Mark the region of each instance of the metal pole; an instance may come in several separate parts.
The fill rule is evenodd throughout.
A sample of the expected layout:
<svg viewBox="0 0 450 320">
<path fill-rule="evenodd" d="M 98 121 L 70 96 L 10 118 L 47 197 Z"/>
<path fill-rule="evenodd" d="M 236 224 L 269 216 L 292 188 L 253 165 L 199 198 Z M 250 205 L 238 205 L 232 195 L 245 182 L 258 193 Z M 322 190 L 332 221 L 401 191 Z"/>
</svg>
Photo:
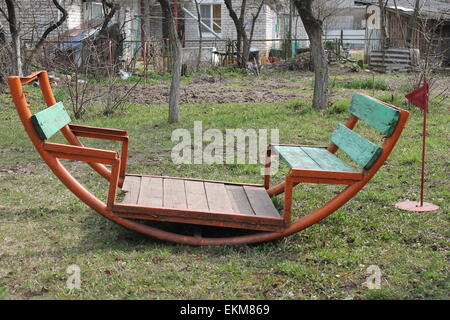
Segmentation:
<svg viewBox="0 0 450 320">
<path fill-rule="evenodd" d="M 145 19 L 144 21 L 145 11 L 144 0 L 141 0 L 140 3 L 141 16 L 140 18 L 141 40 L 140 38 L 141 44 L 141 49 L 145 48 L 144 47 L 145 39 L 146 38 L 145 31 Z M 142 49 L 141 54 L 142 58 L 144 58 L 145 53 Z"/>
<path fill-rule="evenodd" d="M 424 201 L 424 186 L 425 166 L 425 162 L 426 142 L 427 130 L 426 128 L 427 124 L 428 102 L 429 99 L 428 94 L 428 90 L 426 94 L 425 105 L 423 111 L 424 115 L 423 124 L 423 134 L 422 141 L 423 139 L 422 156 L 421 178 L 420 200 L 420 207 L 423 207 Z M 427 83 L 427 79 L 428 78 L 424 77 L 424 82 L 426 86 Z"/>
<path fill-rule="evenodd" d="M 423 107 L 424 116 L 423 123 L 423 129 L 422 144 L 423 142 L 422 151 L 421 181 L 420 194 L 420 201 L 406 201 L 400 202 L 395 204 L 395 208 L 396 207 L 403 210 L 421 212 L 430 212 L 438 210 L 439 206 L 424 201 L 424 188 L 425 166 L 426 138 L 427 132 L 427 118 L 429 99 L 428 84 L 426 76 L 424 78 L 424 85 L 426 88 L 425 97 L 425 101 Z"/>
</svg>

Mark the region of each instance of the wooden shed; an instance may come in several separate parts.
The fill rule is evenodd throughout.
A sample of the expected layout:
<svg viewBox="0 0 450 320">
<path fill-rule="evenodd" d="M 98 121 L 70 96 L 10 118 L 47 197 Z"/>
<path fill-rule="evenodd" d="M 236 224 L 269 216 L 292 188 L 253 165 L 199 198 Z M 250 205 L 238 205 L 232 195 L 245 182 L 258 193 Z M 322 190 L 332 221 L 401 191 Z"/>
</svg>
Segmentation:
<svg viewBox="0 0 450 320">
<path fill-rule="evenodd" d="M 371 57 L 378 62 L 379 57 L 382 56 L 383 60 L 384 70 L 389 66 L 389 56 L 393 57 L 393 64 L 401 69 L 409 69 L 400 67 L 402 62 L 407 67 L 409 67 L 417 62 L 417 55 L 411 52 L 415 52 L 423 57 L 428 53 L 434 59 L 440 62 L 444 65 L 449 65 L 450 61 L 450 3 L 431 0 L 420 0 L 419 10 L 415 12 L 414 1 L 400 0 L 388 0 L 386 6 L 384 14 L 385 21 L 386 41 L 383 46 L 381 42 L 381 29 L 378 29 L 380 17 L 376 16 L 381 14 L 377 0 L 368 0 L 366 1 L 354 1 L 358 4 L 367 6 L 367 11 L 366 36 L 368 44 L 366 44 L 366 56 Z M 410 23 L 414 18 L 416 15 L 416 22 L 412 28 Z"/>
</svg>

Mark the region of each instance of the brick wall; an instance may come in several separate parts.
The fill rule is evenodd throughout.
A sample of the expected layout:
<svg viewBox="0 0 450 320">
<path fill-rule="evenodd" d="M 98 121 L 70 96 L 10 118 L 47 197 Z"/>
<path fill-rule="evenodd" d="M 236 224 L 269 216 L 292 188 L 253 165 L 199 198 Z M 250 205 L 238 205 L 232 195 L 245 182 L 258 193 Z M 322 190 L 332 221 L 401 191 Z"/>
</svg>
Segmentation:
<svg viewBox="0 0 450 320">
<path fill-rule="evenodd" d="M 272 28 L 273 23 L 272 18 L 272 11 L 269 6 L 265 5 L 256 21 L 253 39 L 257 40 L 252 43 L 252 48 L 259 49 L 261 55 L 267 55 L 272 45 L 272 43 L 268 41 L 257 41 L 258 40 L 263 40 L 272 39 L 273 35 Z M 236 31 L 235 26 L 223 1 L 203 0 L 201 4 L 221 3 L 221 24 L 222 30 L 221 35 L 221 39 L 217 39 L 214 35 L 206 33 L 203 34 L 203 41 L 205 42 L 205 46 L 213 46 L 217 47 L 219 51 L 225 51 L 225 40 L 236 40 Z M 197 20 L 185 14 L 185 32 L 186 46 L 197 47 L 199 36 Z M 246 21 L 248 25 L 247 31 L 249 35 L 252 17 L 252 13 L 256 13 L 257 7 L 255 6 L 250 6 L 247 8 Z M 185 4 L 186 9 L 197 16 L 195 4 L 189 2 Z M 236 12 L 240 11 L 241 0 L 238 0 L 233 2 L 233 6 Z M 194 40 L 196 42 L 189 42 Z"/>
<path fill-rule="evenodd" d="M 84 10 L 83 5 L 81 2 L 74 1 L 70 4 L 69 4 L 65 7 L 68 13 L 68 17 L 66 23 L 67 29 L 71 29 L 75 28 L 79 26 L 83 23 Z"/>
<path fill-rule="evenodd" d="M 146 20 L 146 38 L 151 39 L 159 39 L 163 37 L 162 24 L 163 19 L 162 18 L 162 13 L 161 8 L 158 4 L 154 3 L 149 7 L 147 4 L 145 8 L 146 10 L 146 14 L 148 18 Z"/>
<path fill-rule="evenodd" d="M 18 21 L 20 21 L 21 37 L 25 42 L 36 41 L 51 24 L 59 20 L 61 14 L 51 0 L 18 0 L 19 7 L 16 11 Z M 64 0 L 60 2 L 64 8 L 65 7 L 68 12 L 68 18 L 63 25 L 52 33 L 50 37 L 54 38 L 61 34 L 69 29 L 79 25 L 82 20 L 82 7 L 81 0 L 69 1 L 71 0 Z M 3 26 L 8 37 L 9 35 L 9 27 L 7 21 L 0 15 L 0 22 Z M 4 1 L 0 2 L 0 6 L 5 9 Z"/>
</svg>

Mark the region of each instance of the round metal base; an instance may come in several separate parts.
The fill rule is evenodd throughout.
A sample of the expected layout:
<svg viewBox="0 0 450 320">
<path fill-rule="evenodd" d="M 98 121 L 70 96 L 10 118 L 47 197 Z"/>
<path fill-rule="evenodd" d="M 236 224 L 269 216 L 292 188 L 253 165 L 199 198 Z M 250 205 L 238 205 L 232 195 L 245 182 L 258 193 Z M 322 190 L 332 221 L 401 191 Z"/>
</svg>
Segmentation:
<svg viewBox="0 0 450 320">
<path fill-rule="evenodd" d="M 405 202 L 400 202 L 395 204 L 395 207 L 402 210 L 418 212 L 428 212 L 435 211 L 439 209 L 439 206 L 430 203 L 424 202 L 422 207 L 421 205 L 420 207 L 420 202 L 414 201 L 403 201 Z"/>
</svg>

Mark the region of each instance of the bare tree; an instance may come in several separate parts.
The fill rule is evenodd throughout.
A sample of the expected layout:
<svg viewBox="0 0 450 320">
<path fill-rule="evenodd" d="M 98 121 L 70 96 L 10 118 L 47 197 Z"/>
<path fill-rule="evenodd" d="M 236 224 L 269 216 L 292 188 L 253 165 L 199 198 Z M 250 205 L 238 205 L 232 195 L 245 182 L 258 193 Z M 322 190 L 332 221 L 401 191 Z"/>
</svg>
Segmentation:
<svg viewBox="0 0 450 320">
<path fill-rule="evenodd" d="M 416 0 L 415 2 L 414 11 L 412 15 L 410 17 L 410 21 L 409 19 L 406 37 L 406 43 L 408 47 L 412 47 L 412 37 L 414 29 L 416 29 L 417 25 L 417 22 L 420 9 L 420 0 Z"/>
<path fill-rule="evenodd" d="M 6 33 L 3 26 L 0 21 L 0 92 L 2 92 L 2 88 L 3 89 L 1 85 L 6 83 L 6 78 L 9 73 L 8 69 L 10 64 L 9 61 L 9 57 L 12 55 L 11 48 L 8 46 L 6 38 Z"/>
<path fill-rule="evenodd" d="M 323 20 L 319 19 L 313 9 L 313 0 L 294 0 L 294 3 L 299 13 L 309 38 L 314 67 L 315 75 L 313 101 L 313 107 L 317 109 L 322 109 L 327 108 L 329 96 L 329 80 L 328 63 L 322 40 L 323 36 Z"/>
<path fill-rule="evenodd" d="M 32 60 L 36 53 L 44 44 L 48 36 L 54 31 L 58 28 L 67 20 L 68 14 L 65 8 L 61 6 L 58 0 L 52 0 L 52 1 L 56 8 L 60 11 L 62 15 L 58 21 L 50 25 L 43 33 L 38 41 L 34 47 L 34 49 L 30 51 L 29 55 L 26 57 L 25 62 L 26 67 Z"/>
<path fill-rule="evenodd" d="M 198 58 L 197 61 L 196 70 L 197 72 L 200 68 L 201 59 L 202 51 L 203 37 L 202 33 L 201 16 L 199 1 L 200 0 L 194 0 L 195 2 L 196 9 L 197 13 L 198 22 L 199 42 Z"/>
<path fill-rule="evenodd" d="M 385 20 L 386 12 L 386 7 L 388 0 L 384 1 L 385 0 L 378 0 L 378 5 L 380 9 L 380 19 L 381 39 L 381 45 L 383 50 L 387 45 L 387 39 L 386 24 Z"/>
<path fill-rule="evenodd" d="M 236 49 L 239 66 L 245 68 L 249 57 L 251 44 L 253 37 L 256 21 L 264 5 L 266 0 L 261 0 L 257 1 L 257 7 L 256 12 L 252 14 L 250 33 L 251 34 L 247 34 L 245 21 L 246 17 L 247 4 L 247 0 L 242 0 L 241 7 L 240 6 L 239 18 L 233 6 L 233 0 L 224 0 L 226 6 L 229 12 L 229 14 L 235 26 L 237 35 Z"/>
<path fill-rule="evenodd" d="M 114 16 L 119 7 L 119 5 L 113 1 L 102 0 L 103 10 L 105 14 L 103 22 L 101 28 L 98 35 L 102 36 L 106 33 L 108 26 L 110 22 Z"/>
<path fill-rule="evenodd" d="M 408 83 L 410 87 L 409 90 L 413 90 L 421 85 L 424 77 L 428 78 L 429 88 L 429 99 L 430 105 L 436 107 L 449 101 L 450 93 L 450 88 L 446 83 L 444 79 L 445 75 L 440 72 L 436 72 L 442 65 L 446 56 L 450 50 L 450 47 L 443 36 L 443 30 L 445 27 L 445 17 L 450 14 L 450 10 L 442 11 L 438 14 L 431 16 L 425 14 L 421 15 L 423 9 L 416 7 L 417 13 L 414 24 L 414 28 L 410 37 L 410 43 L 411 47 L 416 46 L 420 49 L 420 59 L 415 69 L 418 72 L 411 73 Z"/>
<path fill-rule="evenodd" d="M 16 2 L 13 0 L 5 0 L 6 8 L 6 13 L 0 6 L 0 11 L 1 13 L 8 23 L 11 37 L 12 41 L 12 51 L 11 49 L 12 57 L 12 72 L 16 75 L 23 76 L 22 63 L 21 49 L 20 32 L 20 24 L 19 24 L 16 12 Z"/>
<path fill-rule="evenodd" d="M 96 62 L 98 69 L 96 76 L 105 75 L 109 78 L 111 74 L 115 74 L 120 66 L 117 63 L 117 52 L 123 44 L 123 32 L 119 24 L 113 24 L 111 23 L 116 13 L 120 9 L 120 5 L 117 1 L 109 0 L 102 0 L 103 14 L 103 20 L 99 32 L 95 39 L 95 45 L 93 49 L 98 52 L 95 55 Z"/>
<path fill-rule="evenodd" d="M 19 14 L 25 8 L 19 7 L 17 0 L 5 0 L 6 10 L 5 10 L 0 7 L 0 13 L 8 23 L 11 39 L 11 45 L 9 45 L 6 36 L 3 40 L 3 44 L 6 50 L 10 51 L 11 66 L 11 73 L 19 75 L 22 75 L 24 70 L 30 65 L 35 55 L 44 44 L 49 35 L 57 29 L 67 20 L 68 14 L 64 7 L 60 4 L 58 0 L 52 0 L 53 4 L 62 14 L 60 18 L 56 22 L 51 24 L 47 27 L 39 38 L 32 50 L 31 50 L 26 54 L 22 54 L 21 30 Z"/>
<path fill-rule="evenodd" d="M 419 85 L 424 76 L 429 77 L 432 72 L 440 66 L 444 57 L 450 49 L 450 48 L 442 46 L 442 30 L 445 20 L 441 19 L 433 19 L 425 17 L 421 19 L 417 19 L 416 24 L 415 22 L 416 27 L 415 31 L 417 32 L 418 36 L 422 38 L 421 64 L 418 66 L 421 74 L 418 81 Z M 450 14 L 450 9 L 448 12 L 442 13 L 443 16 Z"/>
<path fill-rule="evenodd" d="M 168 0 L 158 0 L 161 6 L 164 18 L 167 23 L 169 35 L 169 43 L 171 48 L 172 56 L 172 79 L 170 88 L 169 99 L 169 123 L 175 123 L 179 121 L 179 112 L 180 90 L 181 75 L 182 63 L 182 47 L 181 42 L 178 35 L 171 6 Z"/>
<path fill-rule="evenodd" d="M 93 82 L 88 80 L 90 71 L 90 64 L 93 58 L 95 51 L 90 48 L 95 47 L 91 39 L 83 44 L 87 49 L 85 50 L 86 54 L 83 58 L 83 64 L 79 62 L 79 58 L 77 58 L 77 54 L 81 54 L 75 50 L 69 50 L 59 53 L 58 59 L 55 59 L 54 63 L 56 70 L 60 70 L 67 74 L 61 77 L 62 85 L 68 94 L 75 119 L 81 119 L 84 115 L 86 111 L 86 107 L 93 98 Z"/>
</svg>

